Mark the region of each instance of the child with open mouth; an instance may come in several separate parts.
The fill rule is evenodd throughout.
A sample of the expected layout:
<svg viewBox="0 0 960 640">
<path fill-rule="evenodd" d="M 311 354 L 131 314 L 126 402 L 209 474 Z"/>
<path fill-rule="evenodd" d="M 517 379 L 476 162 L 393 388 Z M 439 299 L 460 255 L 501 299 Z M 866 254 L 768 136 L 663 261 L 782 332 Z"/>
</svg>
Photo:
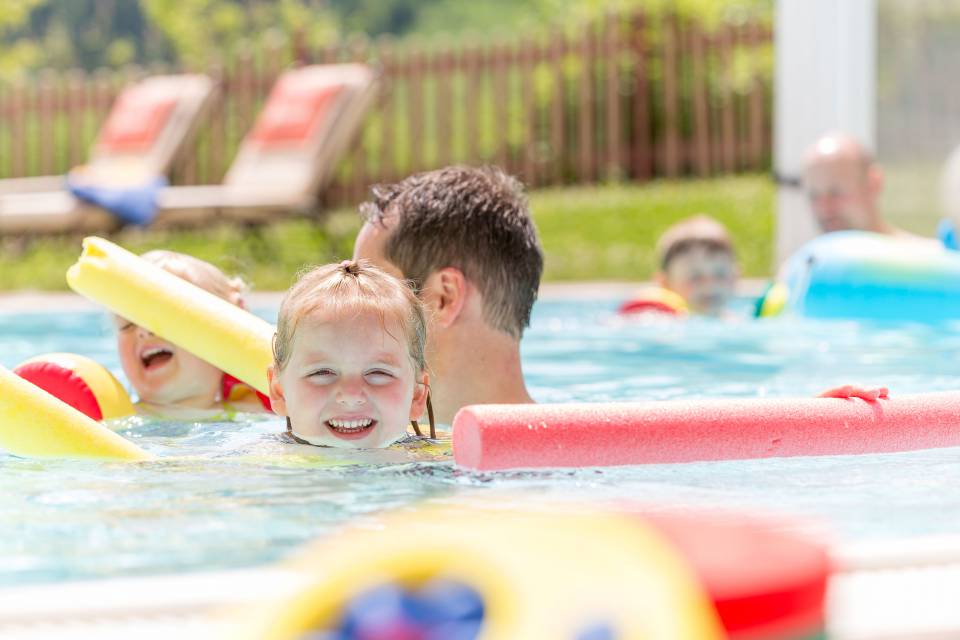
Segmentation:
<svg viewBox="0 0 960 640">
<path fill-rule="evenodd" d="M 301 444 L 336 447 L 380 448 L 408 438 L 408 427 L 421 436 L 417 420 L 428 406 L 428 377 L 425 360 L 426 322 L 422 304 L 407 285 L 365 261 L 348 261 L 317 267 L 301 275 L 282 301 L 273 348 L 274 362 L 269 371 L 270 397 L 274 411 L 287 419 L 287 438 Z"/>
<path fill-rule="evenodd" d="M 268 399 L 257 395 L 253 390 L 207 362 L 121 317 L 116 316 L 117 344 L 122 368 L 138 396 L 138 412 L 166 417 L 196 416 L 209 412 L 221 413 L 225 410 L 242 412 L 263 411 L 270 406 Z M 142 258 L 189 282 L 240 307 L 244 307 L 243 294 L 246 287 L 241 279 L 228 277 L 214 265 L 188 255 L 170 251 L 158 250 L 145 253 Z"/>
</svg>

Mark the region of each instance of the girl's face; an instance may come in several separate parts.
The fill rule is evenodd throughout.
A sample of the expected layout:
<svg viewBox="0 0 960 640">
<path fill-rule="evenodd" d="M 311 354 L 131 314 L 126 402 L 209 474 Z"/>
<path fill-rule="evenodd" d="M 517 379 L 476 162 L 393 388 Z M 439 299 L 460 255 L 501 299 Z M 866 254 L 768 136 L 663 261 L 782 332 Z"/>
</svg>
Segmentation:
<svg viewBox="0 0 960 640">
<path fill-rule="evenodd" d="M 142 402 L 207 408 L 219 401 L 222 385 L 223 373 L 211 364 L 159 338 L 147 330 L 116 316 L 117 345 L 122 367 Z"/>
<path fill-rule="evenodd" d="M 427 375 L 414 370 L 401 324 L 395 320 L 381 319 L 377 314 L 368 312 L 355 315 L 347 313 L 336 316 L 316 316 L 306 318 L 297 326 L 290 349 L 291 356 L 282 370 L 270 369 L 271 400 L 276 413 L 289 417 L 295 435 L 317 445 L 366 448 L 384 447 L 403 438 L 410 420 L 418 418 L 425 408 Z"/>
</svg>

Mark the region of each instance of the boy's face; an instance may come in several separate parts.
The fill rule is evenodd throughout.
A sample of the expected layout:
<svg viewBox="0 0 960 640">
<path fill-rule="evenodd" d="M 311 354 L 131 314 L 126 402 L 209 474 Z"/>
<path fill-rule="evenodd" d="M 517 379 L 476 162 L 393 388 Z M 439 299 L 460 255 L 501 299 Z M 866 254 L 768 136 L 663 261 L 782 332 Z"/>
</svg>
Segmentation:
<svg viewBox="0 0 960 640">
<path fill-rule="evenodd" d="M 212 406 L 218 401 L 222 386 L 223 373 L 212 365 L 188 352 L 173 345 L 139 326 L 115 316 L 115 324 L 117 328 L 117 345 L 121 363 L 125 373 L 136 391 L 141 401 L 158 404 L 191 406 L 204 408 Z"/>
<path fill-rule="evenodd" d="M 404 438 L 409 422 L 423 414 L 426 398 L 426 374 L 416 375 L 403 337 L 405 333 L 398 322 L 385 319 L 386 327 L 375 313 L 347 314 L 306 318 L 297 326 L 290 349 L 290 357 L 285 367 L 278 372 L 273 366 L 270 373 L 271 402 L 276 413 L 289 417 L 294 433 L 313 444 L 336 447 L 376 448 L 385 446 Z"/>
<path fill-rule="evenodd" d="M 727 305 L 734 293 L 734 289 L 738 274 L 738 269 L 732 256 L 726 252 L 714 250 L 699 246 L 695 246 L 676 256 L 670 261 L 666 273 L 662 275 L 662 285 L 682 296 L 687 302 L 691 312 L 709 315 L 722 315 L 726 310 Z"/>
</svg>

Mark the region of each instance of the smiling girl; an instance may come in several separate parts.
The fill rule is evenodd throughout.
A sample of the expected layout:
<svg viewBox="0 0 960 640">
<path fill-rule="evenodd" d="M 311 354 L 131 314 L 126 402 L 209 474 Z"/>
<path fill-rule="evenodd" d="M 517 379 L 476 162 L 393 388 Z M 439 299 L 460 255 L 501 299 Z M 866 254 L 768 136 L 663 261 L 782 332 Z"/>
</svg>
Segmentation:
<svg viewBox="0 0 960 640">
<path fill-rule="evenodd" d="M 287 435 L 297 443 L 336 447 L 381 448 L 408 437 L 408 425 L 419 435 L 417 420 L 427 407 L 429 382 L 425 360 L 426 324 L 423 307 L 408 286 L 365 261 L 346 261 L 315 268 L 303 274 L 288 292 L 281 304 L 274 344 L 274 363 L 269 371 L 271 399 L 274 412 L 287 417 Z"/>
<path fill-rule="evenodd" d="M 266 397 L 258 398 L 253 390 L 205 361 L 163 339 L 144 328 L 116 315 L 114 319 L 117 331 L 117 345 L 122 368 L 138 396 L 138 412 L 166 417 L 177 417 L 202 415 L 208 411 L 221 412 L 226 408 L 238 411 L 262 411 L 269 406 Z M 187 281 L 239 307 L 244 307 L 243 293 L 246 287 L 241 279 L 228 277 L 214 265 L 189 255 L 165 250 L 156 250 L 142 254 L 142 258 Z"/>
</svg>

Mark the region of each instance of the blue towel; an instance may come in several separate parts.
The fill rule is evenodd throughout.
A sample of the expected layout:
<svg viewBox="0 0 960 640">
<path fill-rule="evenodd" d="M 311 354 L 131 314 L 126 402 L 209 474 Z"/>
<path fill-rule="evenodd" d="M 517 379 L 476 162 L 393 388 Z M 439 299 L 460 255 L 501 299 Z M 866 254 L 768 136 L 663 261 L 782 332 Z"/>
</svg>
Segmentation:
<svg viewBox="0 0 960 640">
<path fill-rule="evenodd" d="M 67 188 L 76 198 L 98 206 L 114 214 L 125 223 L 144 226 L 149 224 L 154 218 L 157 212 L 157 196 L 160 190 L 168 185 L 168 181 L 164 176 L 155 177 L 140 185 L 120 187 L 86 184 L 70 175 L 67 175 Z"/>
<path fill-rule="evenodd" d="M 937 237 L 947 249 L 955 250 L 959 250 L 956 226 L 951 219 L 942 219 L 938 224 L 936 233 Z"/>
</svg>

